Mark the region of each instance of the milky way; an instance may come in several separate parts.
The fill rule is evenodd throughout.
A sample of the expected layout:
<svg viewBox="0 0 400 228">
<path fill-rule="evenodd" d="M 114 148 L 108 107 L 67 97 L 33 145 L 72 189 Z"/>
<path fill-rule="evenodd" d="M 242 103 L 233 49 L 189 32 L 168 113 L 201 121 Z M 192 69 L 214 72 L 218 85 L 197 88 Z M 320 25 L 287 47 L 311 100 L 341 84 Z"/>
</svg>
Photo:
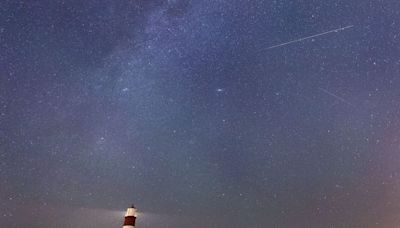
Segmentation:
<svg viewBox="0 0 400 228">
<path fill-rule="evenodd" d="M 309 1 L 182 0 L 60 1 L 53 0 L 25 1 L 4 0 L 0 2 L 0 227 L 121 227 L 123 210 L 134 202 L 140 212 L 136 227 L 263 227 L 323 227 L 386 228 L 400 227 L 400 6 L 397 0 Z M 303 39 L 286 47 L 270 48 L 279 44 L 348 25 L 353 27 L 310 39 Z"/>
</svg>

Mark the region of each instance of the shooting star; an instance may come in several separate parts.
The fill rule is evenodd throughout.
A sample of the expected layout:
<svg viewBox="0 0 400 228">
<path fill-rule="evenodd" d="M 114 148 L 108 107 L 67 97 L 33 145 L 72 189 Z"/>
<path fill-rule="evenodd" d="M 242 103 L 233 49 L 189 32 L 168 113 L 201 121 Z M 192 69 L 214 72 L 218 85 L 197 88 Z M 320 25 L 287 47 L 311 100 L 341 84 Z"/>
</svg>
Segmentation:
<svg viewBox="0 0 400 228">
<path fill-rule="evenodd" d="M 322 88 L 317 88 L 321 91 L 331 96 L 340 101 L 353 107 L 354 108 L 356 108 L 356 106 L 351 103 L 343 98 L 329 91 Z"/>
<path fill-rule="evenodd" d="M 300 42 L 309 39 L 325 35 L 332 33 L 339 32 L 354 27 L 354 25 L 349 25 L 344 27 L 332 30 L 321 33 L 315 35 L 309 36 L 302 38 L 291 41 L 276 45 L 271 46 L 265 49 L 266 50 L 273 49 L 278 47 L 285 46 L 290 44 Z"/>
</svg>

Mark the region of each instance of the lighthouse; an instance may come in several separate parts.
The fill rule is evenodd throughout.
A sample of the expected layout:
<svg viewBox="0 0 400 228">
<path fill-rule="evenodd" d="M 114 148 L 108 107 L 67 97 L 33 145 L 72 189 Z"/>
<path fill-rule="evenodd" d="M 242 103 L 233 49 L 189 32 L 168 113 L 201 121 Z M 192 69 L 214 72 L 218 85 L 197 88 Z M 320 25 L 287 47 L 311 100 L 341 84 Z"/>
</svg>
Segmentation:
<svg viewBox="0 0 400 228">
<path fill-rule="evenodd" d="M 128 207 L 125 216 L 125 218 L 123 226 L 123 228 L 133 228 L 135 227 L 135 223 L 137 215 L 137 213 L 136 215 L 137 210 L 134 206 L 133 204 L 129 209 Z"/>
</svg>

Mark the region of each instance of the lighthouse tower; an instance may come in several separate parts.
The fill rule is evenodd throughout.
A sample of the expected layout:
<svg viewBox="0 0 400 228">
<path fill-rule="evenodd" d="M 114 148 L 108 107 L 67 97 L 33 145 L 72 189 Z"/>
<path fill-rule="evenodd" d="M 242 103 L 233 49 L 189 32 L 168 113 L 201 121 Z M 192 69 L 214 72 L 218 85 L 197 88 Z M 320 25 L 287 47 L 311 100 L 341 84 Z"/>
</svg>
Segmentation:
<svg viewBox="0 0 400 228">
<path fill-rule="evenodd" d="M 125 218 L 123 226 L 123 228 L 133 228 L 135 227 L 135 223 L 137 215 L 137 213 L 136 215 L 137 210 L 134 206 L 133 204 L 129 209 L 128 207 L 125 216 Z"/>
</svg>

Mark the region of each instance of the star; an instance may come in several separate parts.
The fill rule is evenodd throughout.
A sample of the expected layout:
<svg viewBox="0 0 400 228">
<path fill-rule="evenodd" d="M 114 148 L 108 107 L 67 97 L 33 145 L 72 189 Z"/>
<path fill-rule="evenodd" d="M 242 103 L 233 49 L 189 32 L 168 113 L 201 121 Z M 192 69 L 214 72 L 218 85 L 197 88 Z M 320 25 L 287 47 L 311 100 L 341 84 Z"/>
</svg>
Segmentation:
<svg viewBox="0 0 400 228">
<path fill-rule="evenodd" d="M 399 227 L 400 184 L 399 147 L 400 118 L 398 29 L 400 6 L 393 1 L 354 0 L 350 1 L 236 1 L 220 0 L 116 1 L 38 1 L 2 1 L 0 9 L 0 205 L 0 227 L 121 227 L 124 209 L 134 202 L 138 209 L 138 227 L 378 227 Z"/>
</svg>

